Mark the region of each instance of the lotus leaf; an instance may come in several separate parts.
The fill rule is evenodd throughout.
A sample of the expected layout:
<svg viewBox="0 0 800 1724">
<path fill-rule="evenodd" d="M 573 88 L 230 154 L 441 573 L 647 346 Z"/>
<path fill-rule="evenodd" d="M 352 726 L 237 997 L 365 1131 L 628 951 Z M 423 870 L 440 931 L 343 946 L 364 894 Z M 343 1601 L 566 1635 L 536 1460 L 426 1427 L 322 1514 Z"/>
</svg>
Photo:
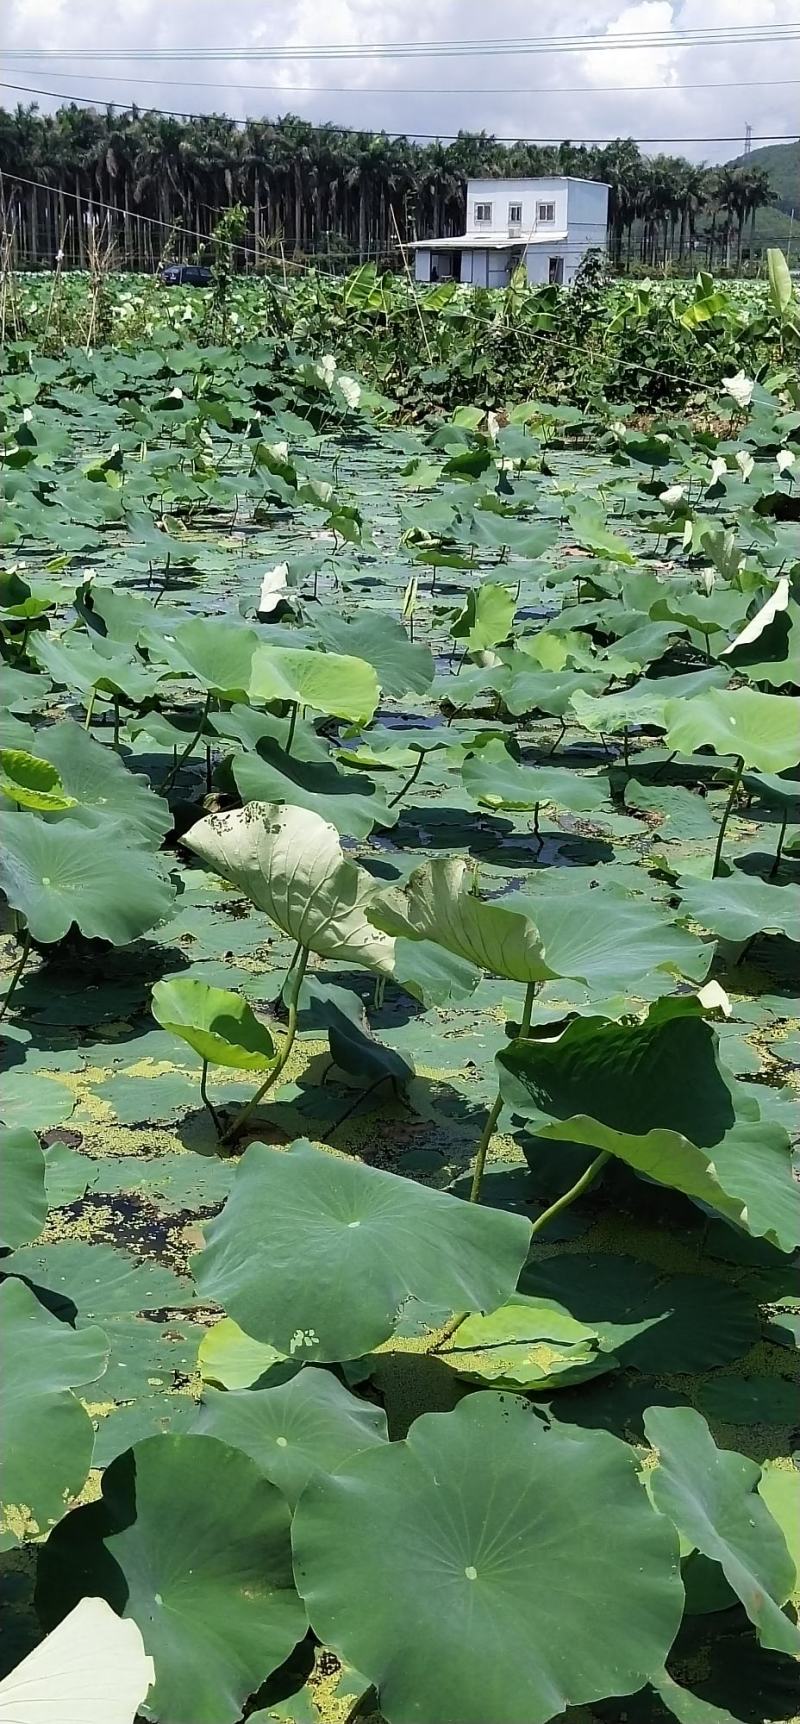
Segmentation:
<svg viewBox="0 0 800 1724">
<path fill-rule="evenodd" d="M 276 1049 L 269 1031 L 255 1016 L 248 1002 L 233 992 L 213 987 L 201 980 L 182 976 L 156 983 L 152 991 L 151 1009 L 157 1022 L 170 1032 L 179 1036 L 207 1062 L 243 1070 L 258 1070 L 270 1064 L 275 1057 Z"/>
<path fill-rule="evenodd" d="M 14 909 L 22 912 L 35 939 L 44 943 L 60 940 L 75 923 L 87 937 L 101 938 L 115 945 L 126 945 L 168 918 L 176 893 L 155 858 L 131 843 L 130 829 L 122 822 L 110 821 L 100 829 L 90 829 L 67 816 L 54 825 L 32 813 L 0 814 L 0 887 Z M 120 859 L 127 854 L 128 862 L 121 892 Z"/>
<path fill-rule="evenodd" d="M 383 1410 L 355 1397 L 331 1373 L 307 1365 L 282 1386 L 234 1391 L 206 1390 L 195 1428 L 249 1454 L 293 1508 L 309 1480 L 319 1473 L 334 1473 L 357 1452 L 389 1440 Z"/>
<path fill-rule="evenodd" d="M 0 1127 L 0 1166 L 2 1170 L 3 1200 L 0 1215 L 0 1247 L 11 1248 L 24 1245 L 36 1238 L 41 1231 L 47 1214 L 47 1198 L 45 1188 L 45 1159 L 34 1132 L 21 1128 Z"/>
</svg>

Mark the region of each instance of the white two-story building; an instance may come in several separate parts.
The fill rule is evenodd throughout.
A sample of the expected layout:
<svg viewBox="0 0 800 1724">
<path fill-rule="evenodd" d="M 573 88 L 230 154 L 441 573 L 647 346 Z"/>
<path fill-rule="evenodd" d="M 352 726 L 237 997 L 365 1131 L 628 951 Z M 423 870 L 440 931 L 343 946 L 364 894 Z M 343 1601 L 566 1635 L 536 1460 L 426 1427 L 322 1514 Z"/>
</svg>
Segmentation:
<svg viewBox="0 0 800 1724">
<path fill-rule="evenodd" d="M 421 239 L 414 242 L 416 279 L 427 283 L 448 279 L 483 287 L 504 287 L 519 264 L 524 264 L 531 284 L 570 285 L 587 251 L 606 245 L 609 189 L 605 183 L 566 176 L 519 179 L 473 179 L 468 181 L 466 230 L 462 235 Z"/>
</svg>

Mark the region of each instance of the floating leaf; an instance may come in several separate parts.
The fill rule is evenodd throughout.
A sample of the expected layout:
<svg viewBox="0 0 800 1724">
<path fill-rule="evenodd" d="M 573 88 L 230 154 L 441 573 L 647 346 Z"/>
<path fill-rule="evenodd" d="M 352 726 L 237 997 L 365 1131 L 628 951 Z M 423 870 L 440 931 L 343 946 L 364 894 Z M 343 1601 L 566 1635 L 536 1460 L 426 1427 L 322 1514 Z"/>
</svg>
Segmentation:
<svg viewBox="0 0 800 1724">
<path fill-rule="evenodd" d="M 89 829 L 68 816 L 54 824 L 31 813 L 0 814 L 0 886 L 13 908 L 23 913 L 34 939 L 46 943 L 60 940 L 76 924 L 84 935 L 119 945 L 130 943 L 169 917 L 176 893 L 154 857 L 137 847 L 131 848 L 129 829 L 122 823 L 111 822 L 101 829 Z M 123 879 L 120 872 L 121 855 L 127 859 Z"/>
<path fill-rule="evenodd" d="M 514 1396 L 473 1395 L 448 1414 L 426 1414 L 413 1424 L 407 1439 L 362 1453 L 329 1478 L 310 1481 L 294 1515 L 293 1538 L 297 1578 L 316 1634 L 374 1683 L 388 1724 L 410 1724 L 422 1718 L 453 1724 L 519 1724 L 522 1693 L 527 1724 L 541 1724 L 569 1706 L 636 1691 L 663 1663 L 680 1619 L 683 1601 L 676 1536 L 667 1520 L 654 1513 L 638 1483 L 634 1451 L 607 1433 L 542 1425 L 529 1405 Z"/>
<path fill-rule="evenodd" d="M 3 1202 L 0 1212 L 0 1247 L 11 1248 L 25 1245 L 36 1238 L 44 1226 L 48 1206 L 45 1188 L 45 1159 L 35 1134 L 23 1128 L 12 1129 L 2 1126 L 0 1130 L 0 1167 L 2 1171 Z"/>
<path fill-rule="evenodd" d="M 746 941 L 761 933 L 781 933 L 800 942 L 800 887 L 793 885 L 776 886 L 738 870 L 710 881 L 685 877 L 679 884 L 682 910 L 695 921 L 726 940 Z"/>
<path fill-rule="evenodd" d="M 527 1251 L 530 1229 L 524 1218 L 472 1206 L 450 1195 L 337 1157 L 299 1140 L 284 1152 L 253 1143 L 243 1155 L 222 1214 L 206 1228 L 207 1247 L 193 1262 L 200 1293 L 222 1305 L 245 1331 L 291 1358 L 325 1362 L 355 1358 L 385 1342 L 394 1331 L 401 1308 L 410 1298 L 444 1311 L 493 1310 L 512 1292 Z"/>
<path fill-rule="evenodd" d="M 335 1472 L 359 1451 L 388 1441 L 385 1412 L 351 1394 L 331 1373 L 308 1366 L 280 1386 L 230 1392 L 208 1389 L 195 1426 L 197 1431 L 214 1436 L 249 1455 L 293 1507 L 311 1477 Z"/>
<path fill-rule="evenodd" d="M 553 1302 L 518 1293 L 496 1311 L 484 1316 L 470 1316 L 458 1327 L 451 1342 L 436 1355 L 465 1379 L 491 1384 L 494 1388 L 538 1392 L 580 1382 L 616 1368 L 613 1356 L 600 1350 L 596 1333 Z"/>
</svg>

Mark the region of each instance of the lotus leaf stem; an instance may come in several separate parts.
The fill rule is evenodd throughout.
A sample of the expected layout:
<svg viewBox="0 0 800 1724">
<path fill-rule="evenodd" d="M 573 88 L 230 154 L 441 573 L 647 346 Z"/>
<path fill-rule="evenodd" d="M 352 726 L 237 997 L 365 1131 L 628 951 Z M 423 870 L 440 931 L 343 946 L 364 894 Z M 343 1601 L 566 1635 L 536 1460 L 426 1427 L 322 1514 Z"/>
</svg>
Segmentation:
<svg viewBox="0 0 800 1724">
<path fill-rule="evenodd" d="M 298 957 L 290 972 L 292 984 L 288 1005 L 288 1017 L 286 1033 L 276 1062 L 270 1069 L 264 1082 L 223 1133 L 220 1139 L 221 1144 L 227 1144 L 239 1133 L 267 1093 L 272 1088 L 287 1063 L 295 1038 L 297 1028 L 299 995 L 309 956 L 309 948 L 300 945 Z"/>
<path fill-rule="evenodd" d="M 84 722 L 84 728 L 87 732 L 90 727 L 98 691 L 96 687 L 91 689 Z"/>
<path fill-rule="evenodd" d="M 591 1163 L 584 1173 L 571 1188 L 542 1212 L 532 1224 L 532 1233 L 538 1233 L 553 1219 L 582 1195 L 593 1183 L 596 1176 L 610 1158 L 609 1152 L 601 1152 Z"/>
<path fill-rule="evenodd" d="M 488 1148 L 503 1105 L 502 1097 L 499 1091 L 486 1121 L 477 1149 L 469 1200 L 473 1203 L 479 1203 Z M 522 1018 L 518 1035 L 514 1040 L 529 1037 L 533 1005 L 538 986 L 537 982 L 529 982 L 526 987 Z"/>
<path fill-rule="evenodd" d="M 177 758 L 167 776 L 158 787 L 159 794 L 164 794 L 171 786 L 180 768 L 191 753 L 202 735 L 210 708 L 211 694 L 207 693 L 200 722 L 195 732 Z"/>
<path fill-rule="evenodd" d="M 418 754 L 418 758 L 413 771 L 394 796 L 389 799 L 387 807 L 392 808 L 401 800 L 416 781 L 423 766 L 427 751 L 421 749 Z"/>
<path fill-rule="evenodd" d="M 741 780 L 744 768 L 744 759 L 739 756 L 734 774 L 728 798 L 722 818 L 718 833 L 712 870 L 712 880 L 718 876 L 724 839 L 727 826 Z"/>
<path fill-rule="evenodd" d="M 285 749 L 286 754 L 290 756 L 292 747 L 298 713 L 298 702 L 294 701 L 291 705 L 291 713 L 288 732 Z"/>
<path fill-rule="evenodd" d="M 4 1017 L 9 1007 L 27 961 L 30 951 L 31 937 L 29 928 L 25 928 L 21 954 L 0 1007 L 0 1020 Z"/>
<path fill-rule="evenodd" d="M 780 865 L 782 850 L 788 823 L 788 808 L 784 810 L 781 824 L 775 856 L 768 875 L 768 879 L 774 879 L 778 871 Z"/>
<path fill-rule="evenodd" d="M 219 1136 L 221 1130 L 220 1116 L 208 1096 L 207 1089 L 208 1061 L 203 1058 L 200 1082 L 201 1097 Z"/>
</svg>

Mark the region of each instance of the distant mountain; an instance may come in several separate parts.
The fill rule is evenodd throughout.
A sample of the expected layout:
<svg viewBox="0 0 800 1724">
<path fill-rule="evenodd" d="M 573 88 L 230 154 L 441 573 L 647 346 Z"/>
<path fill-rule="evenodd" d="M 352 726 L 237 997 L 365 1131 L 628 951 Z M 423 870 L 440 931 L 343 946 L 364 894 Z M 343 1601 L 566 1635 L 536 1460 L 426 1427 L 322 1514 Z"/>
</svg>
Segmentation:
<svg viewBox="0 0 800 1724">
<path fill-rule="evenodd" d="M 772 209 L 783 211 L 787 216 L 795 209 L 796 220 L 800 221 L 800 140 L 791 143 L 772 145 L 753 149 L 749 156 L 739 155 L 726 165 L 733 166 L 746 166 L 766 170 L 778 195 L 778 202 Z"/>
</svg>

